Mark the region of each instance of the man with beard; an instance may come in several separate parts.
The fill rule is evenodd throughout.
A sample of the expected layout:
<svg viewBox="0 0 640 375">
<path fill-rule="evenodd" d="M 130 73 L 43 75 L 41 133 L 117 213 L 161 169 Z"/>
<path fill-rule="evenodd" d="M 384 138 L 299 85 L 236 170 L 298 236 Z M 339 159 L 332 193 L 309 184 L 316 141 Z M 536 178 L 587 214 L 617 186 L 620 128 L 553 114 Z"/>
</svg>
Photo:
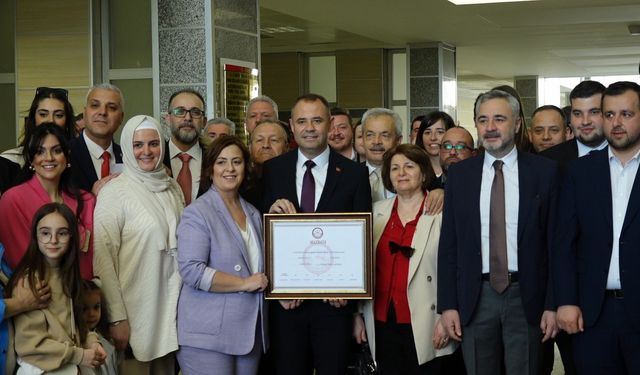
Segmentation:
<svg viewBox="0 0 640 375">
<path fill-rule="evenodd" d="M 518 151 L 515 146 L 515 136 L 521 124 L 519 103 L 515 97 L 503 91 L 493 90 L 479 96 L 475 109 L 478 138 L 486 151 L 482 154 L 449 167 L 445 192 L 447 203 L 444 210 L 438 257 L 438 312 L 442 313 L 441 321 L 449 338 L 462 342 L 462 351 L 468 374 L 499 374 L 506 370 L 506 375 L 537 375 L 541 364 L 541 343 L 553 337 L 557 333 L 553 298 L 549 281 L 549 237 L 547 233 L 554 214 L 557 177 L 557 167 L 554 162 L 532 154 Z"/>
<path fill-rule="evenodd" d="M 350 160 L 357 161 L 357 154 L 354 148 L 353 143 L 354 133 L 352 125 L 352 119 L 349 113 L 345 110 L 341 108 L 332 108 L 331 113 L 331 125 L 328 138 L 329 145 L 332 149 Z"/>
<path fill-rule="evenodd" d="M 543 151 L 541 155 L 552 159 L 558 162 L 562 170 L 565 169 L 570 162 L 591 152 L 591 151 L 603 149 L 607 146 L 607 142 L 603 134 L 603 120 L 601 104 L 602 97 L 605 87 L 599 82 L 587 80 L 580 83 L 570 92 L 571 112 L 571 126 L 575 135 L 574 139 L 567 141 Z"/>
<path fill-rule="evenodd" d="M 637 271 L 640 267 L 640 253 L 637 248 L 640 241 L 640 183 L 637 178 L 640 150 L 640 85 L 633 82 L 615 82 L 603 92 L 602 107 L 604 115 L 603 131 L 609 146 L 579 159 L 568 170 L 560 192 L 557 229 L 552 250 L 554 291 L 558 312 L 557 316 L 559 327 L 572 335 L 573 351 L 578 374 L 640 374 L 640 278 Z"/>
<path fill-rule="evenodd" d="M 171 139 L 167 142 L 164 163 L 170 169 L 172 174 L 182 189 L 186 206 L 197 197 L 200 179 L 203 148 L 199 142 L 199 137 L 202 127 L 207 122 L 204 110 L 204 99 L 200 93 L 192 89 L 182 89 L 172 94 L 169 100 L 168 113 L 164 119 L 170 125 Z"/>
<path fill-rule="evenodd" d="M 442 179 L 446 184 L 446 175 L 450 165 L 469 158 L 475 155 L 474 142 L 472 136 L 465 128 L 458 126 L 448 129 L 443 136 L 441 145 L 440 146 L 440 163 L 442 167 L 445 178 Z"/>
</svg>

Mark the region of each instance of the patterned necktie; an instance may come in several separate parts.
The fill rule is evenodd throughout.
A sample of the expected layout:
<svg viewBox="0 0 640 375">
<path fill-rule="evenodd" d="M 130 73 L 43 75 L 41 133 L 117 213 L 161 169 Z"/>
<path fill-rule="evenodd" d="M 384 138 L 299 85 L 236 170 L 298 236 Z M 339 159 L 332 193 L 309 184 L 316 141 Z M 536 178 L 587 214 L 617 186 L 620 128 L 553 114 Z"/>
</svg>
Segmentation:
<svg viewBox="0 0 640 375">
<path fill-rule="evenodd" d="M 385 199 L 385 190 L 380 173 L 380 169 L 377 168 L 370 174 L 369 179 L 371 187 L 372 202 L 376 202 Z"/>
<path fill-rule="evenodd" d="M 493 164 L 495 173 L 491 189 L 490 206 L 490 227 L 489 231 L 490 247 L 490 284 L 500 295 L 509 285 L 508 272 L 507 249 L 506 233 L 504 177 L 502 168 L 504 163 L 500 160 L 496 160 Z"/>
<path fill-rule="evenodd" d="M 102 155 L 101 176 L 100 178 L 103 178 L 109 176 L 110 172 L 110 154 L 108 151 L 104 151 Z"/>
<path fill-rule="evenodd" d="M 185 200 L 185 205 L 189 205 L 191 201 L 192 189 L 192 177 L 191 172 L 189 166 L 189 162 L 192 157 L 186 153 L 182 153 L 178 155 L 178 156 L 182 162 L 182 166 L 180 170 L 177 178 L 177 182 L 181 188 L 183 192 Z"/>
<path fill-rule="evenodd" d="M 307 213 L 313 213 L 315 210 L 315 181 L 311 170 L 316 164 L 311 160 L 307 160 L 304 164 L 307 169 L 304 174 L 301 195 L 301 202 L 300 207 L 302 212 Z"/>
</svg>

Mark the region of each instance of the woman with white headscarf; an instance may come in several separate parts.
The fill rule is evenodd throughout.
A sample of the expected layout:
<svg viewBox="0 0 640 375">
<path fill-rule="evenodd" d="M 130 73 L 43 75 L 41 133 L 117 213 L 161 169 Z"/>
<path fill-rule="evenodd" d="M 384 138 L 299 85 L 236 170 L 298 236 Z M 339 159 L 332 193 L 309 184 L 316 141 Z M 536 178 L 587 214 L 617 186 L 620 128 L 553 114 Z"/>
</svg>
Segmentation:
<svg viewBox="0 0 640 375">
<path fill-rule="evenodd" d="M 184 200 L 179 185 L 167 175 L 162 163 L 165 144 L 161 137 L 159 123 L 151 117 L 140 115 L 130 119 L 123 128 L 120 142 L 123 153 L 124 169 L 122 174 L 107 184 L 99 194 L 94 217 L 95 244 L 94 269 L 96 274 L 102 281 L 111 333 L 117 349 L 123 350 L 130 346 L 134 358 L 126 357 L 119 373 L 128 374 L 174 374 L 174 353 L 178 348 L 176 325 L 176 307 L 181 283 L 176 263 L 176 228 L 184 206 Z"/>
</svg>

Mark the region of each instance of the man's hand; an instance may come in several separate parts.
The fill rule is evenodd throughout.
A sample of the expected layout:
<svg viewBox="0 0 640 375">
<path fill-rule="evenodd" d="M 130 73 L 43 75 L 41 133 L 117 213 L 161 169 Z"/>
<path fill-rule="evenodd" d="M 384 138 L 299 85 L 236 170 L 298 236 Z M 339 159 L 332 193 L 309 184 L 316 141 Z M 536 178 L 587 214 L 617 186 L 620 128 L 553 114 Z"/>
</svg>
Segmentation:
<svg viewBox="0 0 640 375">
<path fill-rule="evenodd" d="M 428 215 L 436 215 L 442 212 L 444 203 L 444 189 L 435 189 L 431 191 L 430 190 L 425 201 L 425 208 Z"/>
<path fill-rule="evenodd" d="M 118 174 L 120 173 L 115 173 L 110 175 L 96 181 L 93 185 L 91 191 L 96 197 L 102 188 L 105 185 L 114 178 L 120 175 Z"/>
<path fill-rule="evenodd" d="M 555 338 L 558 332 L 558 329 L 556 319 L 556 312 L 549 310 L 543 312 L 540 324 L 540 327 L 544 336 L 542 340 L 543 343 L 550 339 Z"/>
<path fill-rule="evenodd" d="M 285 310 L 292 310 L 298 307 L 302 304 L 303 300 L 299 299 L 295 300 L 278 300 L 278 301 Z"/>
<path fill-rule="evenodd" d="M 446 331 L 448 336 L 454 340 L 460 342 L 462 339 L 462 333 L 460 319 L 459 314 L 457 310 L 450 309 L 443 312 L 440 319 L 442 324 Z"/>
<path fill-rule="evenodd" d="M 125 350 L 128 344 L 130 333 L 130 328 L 127 320 L 123 320 L 116 325 L 110 324 L 110 333 L 113 340 L 114 340 L 115 346 L 117 350 Z"/>
<path fill-rule="evenodd" d="M 284 214 L 295 214 L 296 212 L 295 205 L 294 207 L 293 203 L 286 199 L 277 199 L 272 205 L 269 210 L 269 213 Z"/>
<path fill-rule="evenodd" d="M 562 305 L 557 310 L 557 323 L 560 329 L 564 330 L 569 334 L 573 334 L 584 331 L 584 326 L 581 309 L 575 305 Z"/>
</svg>

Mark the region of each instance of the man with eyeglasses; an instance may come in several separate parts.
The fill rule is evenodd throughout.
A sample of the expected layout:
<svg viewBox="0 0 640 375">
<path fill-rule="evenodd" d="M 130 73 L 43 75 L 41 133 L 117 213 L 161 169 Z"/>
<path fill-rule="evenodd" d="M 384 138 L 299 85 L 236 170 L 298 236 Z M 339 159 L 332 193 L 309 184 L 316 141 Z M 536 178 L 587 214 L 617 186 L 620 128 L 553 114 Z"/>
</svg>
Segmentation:
<svg viewBox="0 0 640 375">
<path fill-rule="evenodd" d="M 466 159 L 475 155 L 474 143 L 472 135 L 463 127 L 456 126 L 446 131 L 443 137 L 440 149 L 440 161 L 445 177 L 450 165 Z M 446 182 L 446 178 L 442 180 Z"/>
<path fill-rule="evenodd" d="M 171 137 L 166 146 L 164 164 L 168 167 L 183 191 L 186 206 L 196 198 L 198 193 L 203 152 L 203 147 L 199 141 L 199 136 L 204 125 L 207 121 L 204 110 L 204 99 L 200 93 L 192 89 L 183 89 L 173 93 L 169 100 L 168 114 L 164 117 L 171 130 Z"/>
</svg>

